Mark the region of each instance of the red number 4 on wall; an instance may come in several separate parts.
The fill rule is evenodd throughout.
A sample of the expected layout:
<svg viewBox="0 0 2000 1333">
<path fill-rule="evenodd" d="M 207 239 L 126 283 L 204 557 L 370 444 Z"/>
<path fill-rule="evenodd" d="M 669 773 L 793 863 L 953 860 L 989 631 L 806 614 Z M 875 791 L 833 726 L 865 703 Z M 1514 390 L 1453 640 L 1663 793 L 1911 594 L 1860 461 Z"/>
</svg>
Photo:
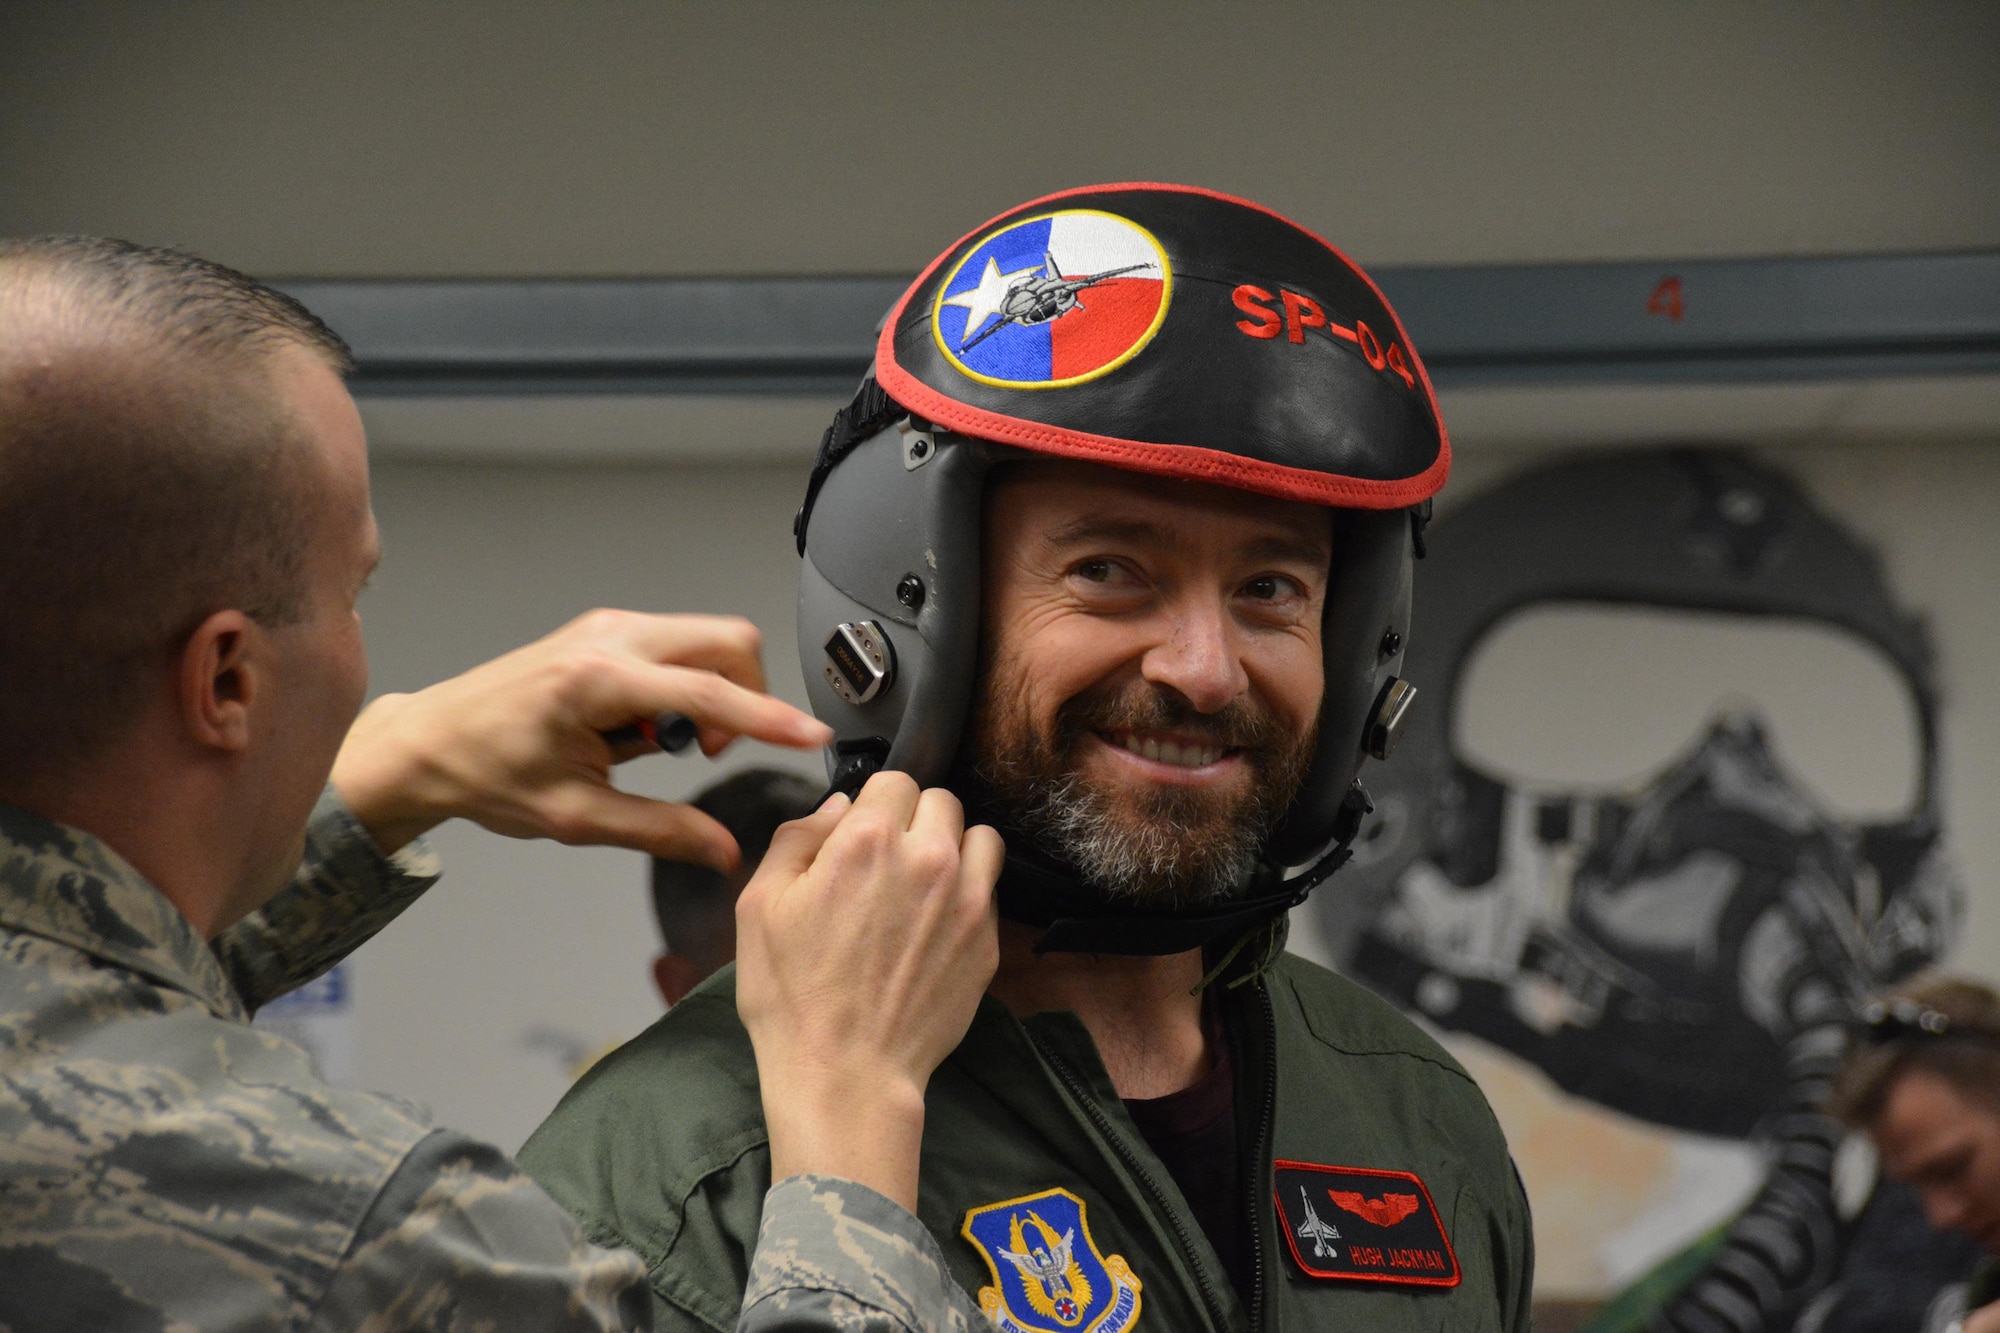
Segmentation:
<svg viewBox="0 0 2000 1333">
<path fill-rule="evenodd" d="M 1681 279 L 1676 276 L 1670 276 L 1661 280 L 1653 290 L 1647 302 L 1646 309 L 1649 314 L 1657 316 L 1665 315 L 1671 322 L 1680 322 L 1685 312 Z"/>
</svg>

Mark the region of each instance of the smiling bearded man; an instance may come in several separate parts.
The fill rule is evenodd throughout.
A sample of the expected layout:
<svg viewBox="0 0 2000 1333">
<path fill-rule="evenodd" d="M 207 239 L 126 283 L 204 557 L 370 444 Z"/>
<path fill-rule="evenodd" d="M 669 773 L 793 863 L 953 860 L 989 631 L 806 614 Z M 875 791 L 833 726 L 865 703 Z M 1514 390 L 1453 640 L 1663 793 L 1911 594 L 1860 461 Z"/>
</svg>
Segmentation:
<svg viewBox="0 0 2000 1333">
<path fill-rule="evenodd" d="M 947 785 L 1006 838 L 999 968 L 969 1032 L 926 1089 L 917 1215 L 957 1287 L 940 1305 L 1018 1331 L 1527 1328 L 1533 1265 L 1527 1205 L 1486 1102 L 1453 1059 L 1390 1006 L 1283 950 L 1286 912 L 1340 868 L 1367 804 L 1356 778 L 1365 757 L 1387 758 L 1413 694 L 1399 677 L 1421 528 L 1450 456 L 1429 384 L 1394 314 L 1359 269 L 1320 239 L 1252 203 L 1178 186 L 1124 185 L 1073 191 L 1015 209 L 960 240 L 918 279 L 884 325 L 872 376 L 827 432 L 799 516 L 801 649 L 813 710 L 835 730 L 828 775 L 846 789 L 884 767 Z M 660 1328 L 728 1330 L 735 1318 L 771 1165 L 764 1123 L 785 1109 L 758 1087 L 724 972 L 591 1072 L 522 1150 L 523 1163 L 594 1237 L 633 1245 L 646 1257 Z M 949 1323 L 929 1308 L 911 1312 L 912 1329 Z"/>
<path fill-rule="evenodd" d="M 1319 622 L 1332 545 L 1325 510 L 1172 481 L 1149 481 L 1086 463 L 1038 462 L 1011 464 L 990 481 L 984 527 L 989 584 L 983 601 L 987 655 L 968 727 L 966 788 L 987 812 L 1077 871 L 1109 897 L 1160 909 L 1213 904 L 1241 891 L 1255 869 L 1259 851 L 1304 781 L 1317 741 Z M 1258 588 L 1228 597 L 1295 660 L 1274 664 L 1279 694 L 1237 689 L 1233 670 L 1221 681 L 1199 680 L 1200 660 L 1176 670 L 1159 658 L 1126 671 L 1116 659 L 1147 640 L 1146 614 L 1189 619 L 1160 582 L 1190 583 L 1178 567 L 1227 566 L 1235 552 L 1191 548 L 1197 533 L 1209 545 L 1246 547 L 1241 573 Z M 1092 618 L 1084 636 L 1061 626 L 1054 602 Z M 1256 558 L 1273 554 L 1297 570 L 1265 569 Z M 1185 622 L 1172 628 L 1184 641 L 1202 630 Z M 1110 669 L 1108 678 L 1079 683 L 1081 677 Z M 1074 686 L 1078 691 L 1056 703 L 1050 695 Z M 1107 620 L 1122 623 L 1123 632 L 1103 633 Z"/>
</svg>

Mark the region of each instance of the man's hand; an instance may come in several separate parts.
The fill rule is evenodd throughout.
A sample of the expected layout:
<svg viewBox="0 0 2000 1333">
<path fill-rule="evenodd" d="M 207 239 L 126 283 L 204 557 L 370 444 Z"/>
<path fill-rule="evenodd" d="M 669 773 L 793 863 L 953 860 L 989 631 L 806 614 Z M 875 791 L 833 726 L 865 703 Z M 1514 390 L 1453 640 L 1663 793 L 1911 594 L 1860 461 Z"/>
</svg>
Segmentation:
<svg viewBox="0 0 2000 1333">
<path fill-rule="evenodd" d="M 907 775 L 885 771 L 871 778 L 854 804 L 835 795 L 815 815 L 780 828 L 764 861 L 738 901 L 738 1008 L 754 1044 L 771 1147 L 773 1182 L 810 1171 L 867 1185 L 915 1211 L 925 1088 L 934 1069 L 962 1038 L 999 961 L 994 891 L 1005 849 L 991 827 L 963 828 L 963 808 L 949 791 L 920 789 Z"/>
<path fill-rule="evenodd" d="M 1967 1314 L 1961 1326 L 1962 1333 L 2000 1333 L 2000 1302 L 1994 1302 L 1981 1307 Z"/>
<path fill-rule="evenodd" d="M 602 734 L 671 709 L 697 721 L 702 752 L 713 757 L 739 735 L 799 749 L 825 745 L 832 732 L 807 714 L 763 693 L 759 632 L 748 621 L 732 617 L 644 614 L 601 610 L 586 614 L 543 639 L 415 694 L 382 696 L 357 718 L 334 766 L 332 780 L 352 811 L 384 850 L 392 852 L 447 818 L 465 817 L 506 836 L 548 838 L 571 844 L 607 844 L 731 870 L 739 859 L 734 840 L 720 824 L 688 806 L 650 800 L 612 787 L 609 769 L 620 758 Z"/>
</svg>

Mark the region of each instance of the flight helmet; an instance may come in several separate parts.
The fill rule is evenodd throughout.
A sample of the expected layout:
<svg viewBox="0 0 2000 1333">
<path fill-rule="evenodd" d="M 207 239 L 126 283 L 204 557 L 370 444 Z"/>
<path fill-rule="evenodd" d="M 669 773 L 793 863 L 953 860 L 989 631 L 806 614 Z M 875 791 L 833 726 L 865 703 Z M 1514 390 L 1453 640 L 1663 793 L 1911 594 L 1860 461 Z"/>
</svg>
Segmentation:
<svg viewBox="0 0 2000 1333">
<path fill-rule="evenodd" d="M 812 708 L 837 734 L 827 758 L 833 785 L 851 790 L 882 766 L 906 771 L 926 786 L 947 782 L 958 753 L 979 666 L 982 495 L 988 471 L 1009 459 L 1060 457 L 1342 509 L 1323 628 L 1325 687 L 1316 752 L 1301 790 L 1264 847 L 1266 871 L 1240 904 L 1170 913 L 1088 902 L 1089 892 L 1036 875 L 1016 857 L 1003 881 L 1002 912 L 1048 927 L 1042 947 L 1154 953 L 1183 949 L 1282 912 L 1336 866 L 1366 804 L 1355 779 L 1365 758 L 1388 755 L 1415 691 L 1399 677 L 1410 612 L 1412 566 L 1431 498 L 1446 480 L 1451 453 L 1432 387 L 1402 325 L 1374 283 L 1343 253 L 1295 223 L 1246 200 L 1183 185 L 1113 184 L 1065 191 L 1016 207 L 960 238 L 920 274 L 883 323 L 871 373 L 826 432 L 794 528 L 802 558 L 798 643 Z"/>
</svg>

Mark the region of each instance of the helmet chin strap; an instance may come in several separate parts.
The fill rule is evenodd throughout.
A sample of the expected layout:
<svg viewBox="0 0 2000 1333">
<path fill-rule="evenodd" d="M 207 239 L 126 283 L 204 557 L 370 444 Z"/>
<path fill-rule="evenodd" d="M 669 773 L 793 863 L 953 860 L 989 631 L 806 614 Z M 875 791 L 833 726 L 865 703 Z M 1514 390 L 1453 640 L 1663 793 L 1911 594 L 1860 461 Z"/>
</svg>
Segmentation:
<svg viewBox="0 0 2000 1333">
<path fill-rule="evenodd" d="M 1306 871 L 1284 880 L 1274 870 L 1264 869 L 1252 880 L 1250 894 L 1212 905 L 1162 910 L 1137 904 L 1105 902 L 1083 886 L 1076 871 L 1032 849 L 1009 850 L 997 890 L 1001 916 L 1041 930 L 1034 952 L 1088 953 L 1133 956 L 1157 956 L 1181 953 L 1236 939 L 1296 907 L 1352 857 L 1351 845 L 1364 815 L 1373 807 L 1359 783 L 1352 784 L 1336 818 L 1333 842 Z"/>
</svg>

